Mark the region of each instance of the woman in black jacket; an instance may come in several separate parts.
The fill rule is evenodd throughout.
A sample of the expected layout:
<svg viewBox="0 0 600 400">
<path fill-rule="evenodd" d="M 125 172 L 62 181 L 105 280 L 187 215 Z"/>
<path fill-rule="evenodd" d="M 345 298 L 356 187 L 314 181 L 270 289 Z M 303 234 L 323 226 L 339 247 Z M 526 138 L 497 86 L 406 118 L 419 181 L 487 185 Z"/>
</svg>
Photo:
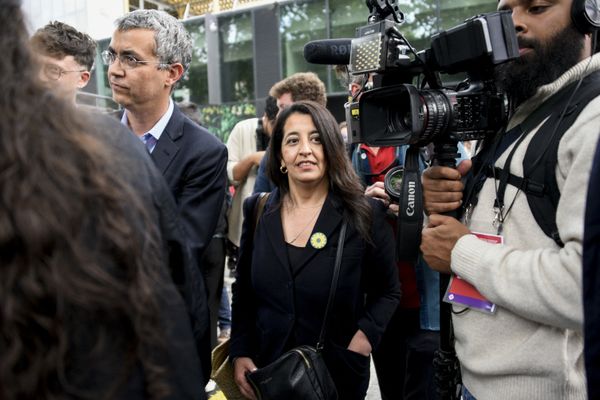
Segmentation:
<svg viewBox="0 0 600 400">
<path fill-rule="evenodd" d="M 232 305 L 232 335 L 230 357 L 234 360 L 235 378 L 243 394 L 249 398 L 255 397 L 245 377 L 246 372 L 271 363 L 289 349 L 301 345 L 316 345 L 323 318 L 332 276 L 338 238 L 343 220 L 348 221 L 341 271 L 323 354 L 341 399 L 364 399 L 369 381 L 369 356 L 380 340 L 382 334 L 399 301 L 399 289 L 394 260 L 395 251 L 390 227 L 385 221 L 385 210 L 382 203 L 365 197 L 360 183 L 349 162 L 338 126 L 332 115 L 317 103 L 307 101 L 294 103 L 279 115 L 271 141 L 268 172 L 277 189 L 270 194 L 262 215 L 255 228 L 253 219 L 257 196 L 252 197 L 246 201 L 244 209 L 245 218 Z"/>
</svg>

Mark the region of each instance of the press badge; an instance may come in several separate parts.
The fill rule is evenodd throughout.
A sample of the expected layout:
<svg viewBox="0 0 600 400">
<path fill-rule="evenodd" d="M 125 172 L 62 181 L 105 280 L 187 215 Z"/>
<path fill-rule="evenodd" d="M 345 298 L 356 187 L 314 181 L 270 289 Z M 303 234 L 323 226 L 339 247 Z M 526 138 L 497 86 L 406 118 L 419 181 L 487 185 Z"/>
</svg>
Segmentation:
<svg viewBox="0 0 600 400">
<path fill-rule="evenodd" d="M 496 305 L 488 300 L 472 285 L 458 276 L 453 274 L 452 276 L 444 297 L 444 301 L 453 304 L 455 304 L 473 309 L 487 313 L 494 313 L 496 309 Z M 498 235 L 487 234 L 475 232 L 470 232 L 481 240 L 495 244 L 503 244 L 503 237 Z"/>
</svg>

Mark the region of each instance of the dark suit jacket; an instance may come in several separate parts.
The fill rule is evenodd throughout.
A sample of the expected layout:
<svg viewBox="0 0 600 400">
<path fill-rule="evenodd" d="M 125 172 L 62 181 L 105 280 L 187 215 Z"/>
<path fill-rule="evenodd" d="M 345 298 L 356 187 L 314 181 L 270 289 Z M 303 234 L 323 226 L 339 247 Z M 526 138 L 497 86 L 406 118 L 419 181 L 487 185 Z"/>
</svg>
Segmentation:
<svg viewBox="0 0 600 400">
<path fill-rule="evenodd" d="M 203 253 L 211 240 L 216 228 L 224 201 L 227 182 L 226 170 L 227 158 L 227 149 L 217 138 L 185 116 L 175 104 L 172 116 L 150 156 L 164 177 L 177 205 L 178 215 L 184 229 L 186 239 L 198 266 L 197 271 L 202 271 L 201 261 Z M 210 371 L 210 340 L 209 319 L 205 286 L 202 276 L 194 278 L 197 289 L 192 292 L 194 307 L 192 316 L 195 316 L 194 331 L 204 371 Z"/>
<path fill-rule="evenodd" d="M 164 180 L 154 165 L 142 143 L 124 126 L 111 118 L 98 115 L 88 115 L 88 125 L 94 128 L 97 135 L 109 147 L 112 165 L 140 197 L 147 200 L 146 209 L 159 228 L 167 264 L 164 273 L 163 294 L 158 300 L 162 312 L 159 318 L 165 330 L 167 359 L 164 363 L 171 392 L 167 399 L 205 399 L 204 386 L 210 375 L 210 363 L 206 367 L 206 352 L 201 352 L 202 366 L 198 358 L 197 344 L 205 339 L 208 328 L 208 315 L 202 278 L 185 240 L 185 235 L 178 219 L 176 205 Z M 92 388 L 97 388 L 99 394 L 123 377 L 118 374 L 123 366 L 124 349 L 119 350 L 117 345 L 115 350 L 96 359 L 90 349 L 77 353 L 82 357 L 73 361 L 71 367 L 76 375 L 71 377 L 84 388 L 93 392 Z M 146 398 L 143 370 L 136 370 L 116 397 L 126 399 Z M 82 335 L 74 335 L 83 349 L 86 345 L 86 336 L 93 332 L 93 321 L 88 325 L 82 324 Z"/>
<path fill-rule="evenodd" d="M 600 393 L 600 209 L 597 202 L 600 197 L 600 141 L 596 151 L 590 177 L 586 206 L 583 257 L 583 293 L 585 332 L 585 339 L 584 350 L 589 399 L 600 399 Z"/>
<path fill-rule="evenodd" d="M 289 265 L 278 204 L 279 192 L 275 189 L 266 203 L 264 212 L 253 235 L 251 226 L 256 195 L 246 200 L 244 207 L 244 222 L 236 280 L 233 291 L 231 357 L 250 356 L 259 367 L 270 363 L 291 347 L 303 344 L 316 345 L 327 302 L 343 213 L 340 203 L 333 195 L 329 194 L 312 232 L 323 232 L 327 238 L 327 245 L 320 251 L 307 244 L 305 257 L 294 277 Z M 395 262 L 395 250 L 391 228 L 385 220 L 385 210 L 380 202 L 369 200 L 373 210 L 372 240 L 375 246 L 369 244 L 359 236 L 358 232 L 349 222 L 336 297 L 327 334 L 326 346 L 331 345 L 346 348 L 359 328 L 366 334 L 373 348 L 377 347 L 384 330 L 398 303 L 400 293 Z"/>
<path fill-rule="evenodd" d="M 227 162 L 227 149 L 217 138 L 185 116 L 175 104 L 173 114 L 151 155 L 157 167 L 163 175 L 175 199 L 181 220 L 194 256 L 199 260 L 215 232 L 225 197 L 225 191 L 227 184 L 226 166 Z"/>
</svg>

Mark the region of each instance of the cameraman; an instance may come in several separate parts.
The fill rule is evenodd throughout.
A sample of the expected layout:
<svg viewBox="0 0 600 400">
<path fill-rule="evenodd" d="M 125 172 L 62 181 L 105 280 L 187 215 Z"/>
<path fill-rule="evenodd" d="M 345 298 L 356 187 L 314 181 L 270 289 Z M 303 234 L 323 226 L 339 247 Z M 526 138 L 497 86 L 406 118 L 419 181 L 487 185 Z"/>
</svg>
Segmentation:
<svg viewBox="0 0 600 400">
<path fill-rule="evenodd" d="M 581 264 L 584 207 L 587 184 L 600 122 L 600 98 L 596 97 L 586 104 L 579 104 L 578 96 L 586 86 L 584 81 L 569 102 L 553 109 L 553 115 L 579 106 L 583 109 L 559 142 L 555 169 L 545 173 L 554 174 L 561 196 L 556 211 L 556 224 L 562 245 L 545 234 L 529 206 L 529 195 L 503 180 L 473 173 L 482 183 L 477 195 L 469 201 L 463 195 L 464 184 L 461 180 L 471 169 L 471 161 L 464 161 L 458 168 L 430 167 L 423 175 L 425 207 L 430 216 L 428 227 L 423 230 L 421 249 L 427 262 L 437 271 L 456 274 L 476 287 L 482 295 L 497 305 L 496 313 L 490 314 L 468 310 L 452 314 L 456 349 L 461 365 L 464 399 L 586 399 L 583 359 Z M 507 93 L 514 108 L 505 132 L 494 144 L 484 143 L 482 151 L 489 149 L 484 164 L 522 177 L 524 158 L 533 137 L 542 124 L 518 134 L 520 124 L 546 100 L 568 85 L 579 82 L 586 76 L 600 73 L 600 56 L 592 54 L 592 34 L 585 33 L 580 23 L 575 26 L 570 13 L 575 0 L 558 0 L 547 2 L 524 0 L 500 0 L 498 10 L 511 10 L 520 48 L 520 58 L 497 68 L 497 82 Z M 464 201 L 465 223 L 438 214 L 458 209 Z M 478 239 L 472 232 L 491 234 L 504 244 L 493 244 Z"/>
<path fill-rule="evenodd" d="M 435 350 L 439 347 L 439 274 L 428 268 L 421 257 L 415 265 L 405 261 L 398 261 L 397 265 L 402 291 L 402 299 L 385 332 L 379 347 L 373 354 L 373 358 L 377 375 L 382 400 L 431 400 L 437 398 L 432 364 Z M 373 147 L 366 144 L 353 144 L 351 148 L 351 158 L 353 167 L 366 188 L 365 195 L 382 200 L 389 209 L 389 221 L 396 232 L 396 217 L 399 205 L 390 202 L 390 198 L 385 191 L 383 182 L 386 173 L 394 167 L 404 165 L 406 152 L 409 146 Z M 351 97 L 360 99 L 360 93 L 365 89 L 371 88 L 373 76 L 355 75 L 348 85 Z M 423 152 L 420 158 L 420 169 L 424 171 L 429 157 Z M 341 80 L 346 76 L 345 66 L 337 66 L 336 71 Z M 459 151 L 463 157 L 467 153 L 460 143 Z"/>
</svg>

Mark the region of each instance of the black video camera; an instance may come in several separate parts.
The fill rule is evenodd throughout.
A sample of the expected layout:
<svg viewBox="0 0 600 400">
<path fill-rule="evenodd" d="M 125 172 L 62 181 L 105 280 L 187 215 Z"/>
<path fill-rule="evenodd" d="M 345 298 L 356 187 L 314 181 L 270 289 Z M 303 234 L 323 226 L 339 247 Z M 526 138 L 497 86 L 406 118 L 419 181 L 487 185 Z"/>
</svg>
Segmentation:
<svg viewBox="0 0 600 400">
<path fill-rule="evenodd" d="M 308 62 L 327 64 L 349 64 L 352 75 L 374 74 L 374 88 L 361 93 L 360 101 L 349 102 L 346 106 L 346 118 L 353 143 L 364 142 L 373 146 L 393 146 L 409 144 L 425 145 L 443 138 L 456 141 L 482 139 L 495 132 L 505 124 L 508 113 L 508 104 L 505 97 L 497 90 L 493 80 L 493 69 L 495 65 L 517 58 L 519 53 L 516 35 L 510 12 L 504 11 L 489 13 L 470 18 L 462 24 L 432 36 L 430 48 L 417 53 L 396 27 L 405 20 L 394 0 L 366 0 L 370 13 L 368 25 L 357 28 L 357 37 L 353 39 L 339 39 L 315 41 L 307 44 L 303 52 Z M 466 73 L 467 79 L 454 88 L 442 88 L 440 73 Z M 415 78 L 423 76 L 421 89 L 412 84 Z"/>
<path fill-rule="evenodd" d="M 482 139 L 494 134 L 505 124 L 508 113 L 508 103 L 505 96 L 498 91 L 493 80 L 493 66 L 519 57 L 517 40 L 510 12 L 500 11 L 473 17 L 462 24 L 433 36 L 430 49 L 416 53 L 389 19 L 379 20 L 357 30 L 359 37 L 351 41 L 350 70 L 353 75 L 376 73 L 385 76 L 375 88 L 362 93 L 360 100 L 346 104 L 346 117 L 353 142 L 364 142 L 373 146 L 393 146 L 411 144 L 422 146 L 440 139 L 459 141 Z M 466 71 L 467 79 L 452 89 L 442 87 L 439 72 L 452 74 Z M 412 84 L 413 78 L 421 74 L 429 87 L 420 89 Z"/>
<path fill-rule="evenodd" d="M 304 49 L 305 60 L 312 63 L 349 65 L 351 74 L 373 78 L 373 88 L 354 95 L 352 101 L 346 104 L 346 117 L 352 142 L 363 142 L 373 146 L 388 146 L 411 145 L 407 153 L 404 166 L 391 170 L 386 176 L 386 191 L 400 203 L 398 239 L 398 258 L 414 260 L 418 251 L 422 221 L 422 193 L 418 161 L 418 148 L 434 142 L 434 157 L 439 165 L 455 166 L 458 141 L 485 139 L 494 135 L 505 126 L 509 110 L 507 98 L 496 87 L 493 70 L 496 65 L 519 57 L 517 38 L 510 11 L 488 13 L 473 17 L 461 24 L 433 36 L 430 48 L 417 52 L 396 27 L 405 21 L 395 0 L 366 0 L 370 13 L 368 25 L 358 28 L 356 38 L 324 40 L 307 43 Z M 442 87 L 440 73 L 466 73 L 467 79 L 452 88 Z M 417 77 L 421 78 L 419 87 L 413 84 Z"/>
</svg>

